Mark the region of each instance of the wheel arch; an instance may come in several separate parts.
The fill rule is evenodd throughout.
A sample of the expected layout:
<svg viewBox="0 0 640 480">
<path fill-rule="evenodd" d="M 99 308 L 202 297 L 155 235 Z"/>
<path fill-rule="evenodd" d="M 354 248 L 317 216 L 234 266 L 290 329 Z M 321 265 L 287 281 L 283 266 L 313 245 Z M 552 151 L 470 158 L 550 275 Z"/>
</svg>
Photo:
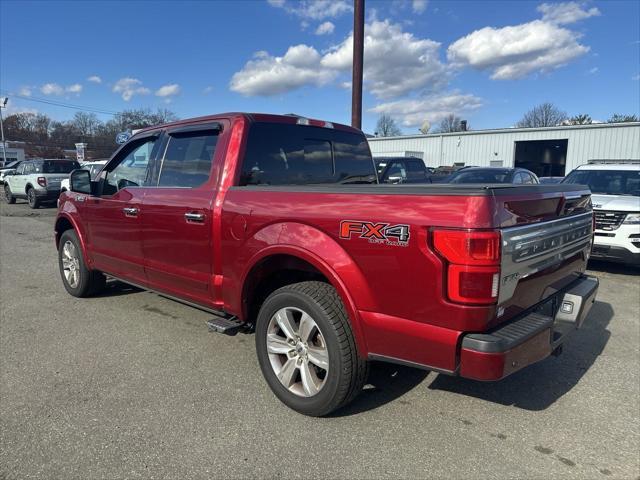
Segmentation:
<svg viewBox="0 0 640 480">
<path fill-rule="evenodd" d="M 72 216 L 67 213 L 60 213 L 56 220 L 54 229 L 55 233 L 55 243 L 56 249 L 59 249 L 59 245 L 60 239 L 63 233 L 68 230 L 73 230 L 75 231 L 81 246 L 82 254 L 88 267 L 92 264 L 87 253 L 84 231 L 80 227 L 78 223 Z"/>
<path fill-rule="evenodd" d="M 278 242 L 262 249 L 254 255 L 248 263 L 241 278 L 240 301 L 242 317 L 248 321 L 253 320 L 262 302 L 272 292 L 285 285 L 312 279 L 326 282 L 335 288 L 345 307 L 354 332 L 360 355 L 367 355 L 366 339 L 358 309 L 370 309 L 375 302 L 364 275 L 349 254 L 333 239 L 325 233 L 308 225 L 296 224 L 286 224 L 286 228 L 282 228 Z M 306 245 L 313 245 L 313 251 L 308 249 Z M 313 241 L 309 242 L 311 230 Z"/>
</svg>

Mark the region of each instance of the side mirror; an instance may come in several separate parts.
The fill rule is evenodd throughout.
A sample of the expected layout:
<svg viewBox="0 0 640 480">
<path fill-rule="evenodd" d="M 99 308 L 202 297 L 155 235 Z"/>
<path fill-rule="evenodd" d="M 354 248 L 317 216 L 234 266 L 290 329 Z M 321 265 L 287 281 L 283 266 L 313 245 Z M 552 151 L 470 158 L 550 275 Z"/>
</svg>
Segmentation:
<svg viewBox="0 0 640 480">
<path fill-rule="evenodd" d="M 70 177 L 70 190 L 73 192 L 80 193 L 91 194 L 91 179 L 89 170 L 76 169 L 71 172 Z"/>
</svg>

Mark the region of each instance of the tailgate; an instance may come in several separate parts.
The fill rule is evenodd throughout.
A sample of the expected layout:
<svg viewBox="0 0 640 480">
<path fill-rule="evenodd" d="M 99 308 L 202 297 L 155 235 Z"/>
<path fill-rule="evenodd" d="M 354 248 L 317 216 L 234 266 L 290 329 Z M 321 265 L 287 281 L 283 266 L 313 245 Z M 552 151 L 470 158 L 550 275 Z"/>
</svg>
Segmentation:
<svg viewBox="0 0 640 480">
<path fill-rule="evenodd" d="M 498 303 L 503 315 L 500 321 L 504 321 L 538 303 L 573 281 L 584 272 L 592 243 L 593 222 L 592 211 L 575 215 L 563 217 L 548 221 L 503 229 L 502 238 L 501 278 Z"/>
</svg>

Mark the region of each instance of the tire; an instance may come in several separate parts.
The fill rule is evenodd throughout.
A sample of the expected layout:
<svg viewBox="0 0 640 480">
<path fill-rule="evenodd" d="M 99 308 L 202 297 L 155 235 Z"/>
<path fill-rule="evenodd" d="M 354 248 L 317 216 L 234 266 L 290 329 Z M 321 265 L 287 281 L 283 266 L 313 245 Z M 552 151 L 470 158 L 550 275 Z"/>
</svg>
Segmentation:
<svg viewBox="0 0 640 480">
<path fill-rule="evenodd" d="M 81 298 L 89 296 L 98 292 L 104 288 L 106 281 L 106 277 L 100 272 L 87 269 L 82 253 L 81 247 L 77 235 L 74 230 L 66 230 L 60 238 L 58 252 L 59 268 L 63 284 L 68 293 L 73 296 Z"/>
<path fill-rule="evenodd" d="M 312 416 L 324 416 L 348 404 L 359 394 L 365 383 L 368 372 L 368 362 L 359 356 L 350 322 L 340 297 L 332 286 L 322 282 L 308 281 L 282 287 L 271 294 L 261 306 L 256 323 L 256 351 L 261 370 L 271 390 L 288 407 L 302 414 Z M 328 365 L 324 369 L 319 365 Z"/>
<path fill-rule="evenodd" d="M 40 205 L 40 202 L 36 195 L 35 191 L 31 186 L 27 191 L 27 196 L 28 204 L 31 209 L 38 209 Z"/>
<path fill-rule="evenodd" d="M 9 184 L 5 184 L 4 187 L 5 201 L 9 204 L 14 204 L 16 203 L 16 199 L 12 194 Z"/>
</svg>

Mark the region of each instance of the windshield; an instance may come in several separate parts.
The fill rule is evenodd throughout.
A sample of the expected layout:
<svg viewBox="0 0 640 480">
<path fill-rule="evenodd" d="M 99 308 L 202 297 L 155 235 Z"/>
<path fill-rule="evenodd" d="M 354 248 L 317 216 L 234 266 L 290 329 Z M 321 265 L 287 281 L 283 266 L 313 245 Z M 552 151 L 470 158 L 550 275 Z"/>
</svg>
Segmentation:
<svg viewBox="0 0 640 480">
<path fill-rule="evenodd" d="M 640 196 L 640 170 L 575 170 L 568 175 L 562 183 L 577 184 L 588 185 L 592 193 L 596 194 Z"/>
<path fill-rule="evenodd" d="M 65 174 L 69 173 L 75 169 L 79 169 L 80 167 L 79 163 L 75 161 L 46 161 L 42 163 L 41 173 L 50 174 Z M 36 171 L 40 174 L 40 168 L 36 167 Z"/>
<path fill-rule="evenodd" d="M 505 183 L 508 172 L 500 170 L 496 171 L 486 170 L 480 170 L 468 169 L 454 175 L 448 183 Z"/>
</svg>

